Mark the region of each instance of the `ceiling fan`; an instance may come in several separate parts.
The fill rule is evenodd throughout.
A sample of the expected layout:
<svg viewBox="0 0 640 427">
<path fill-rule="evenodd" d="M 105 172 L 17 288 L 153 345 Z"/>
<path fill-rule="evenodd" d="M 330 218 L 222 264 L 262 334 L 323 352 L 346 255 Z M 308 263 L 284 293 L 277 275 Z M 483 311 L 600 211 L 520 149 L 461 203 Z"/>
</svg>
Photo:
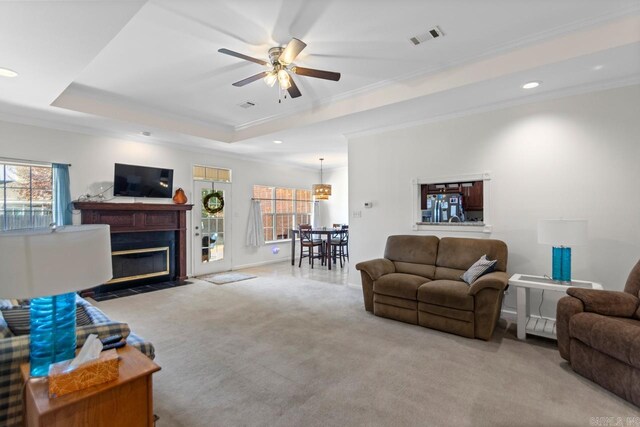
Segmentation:
<svg viewBox="0 0 640 427">
<path fill-rule="evenodd" d="M 328 80 L 339 81 L 341 73 L 300 67 L 293 64 L 293 62 L 300 53 L 306 46 L 305 42 L 293 37 L 286 47 L 272 47 L 268 52 L 270 62 L 249 56 L 223 48 L 219 49 L 218 52 L 263 65 L 271 68 L 270 70 L 259 73 L 234 83 L 232 86 L 241 87 L 257 80 L 262 79 L 271 87 L 277 82 L 282 90 L 286 90 L 291 98 L 296 98 L 302 95 L 290 73 L 298 75 L 323 79 Z"/>
</svg>

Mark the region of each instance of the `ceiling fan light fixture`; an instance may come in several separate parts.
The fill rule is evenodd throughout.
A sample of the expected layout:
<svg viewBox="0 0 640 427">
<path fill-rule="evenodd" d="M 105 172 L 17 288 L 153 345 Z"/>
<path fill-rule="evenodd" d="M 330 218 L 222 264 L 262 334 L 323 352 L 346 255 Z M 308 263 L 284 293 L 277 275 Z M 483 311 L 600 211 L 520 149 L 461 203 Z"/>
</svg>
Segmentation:
<svg viewBox="0 0 640 427">
<path fill-rule="evenodd" d="M 340 73 L 322 70 L 299 67 L 294 65 L 293 62 L 306 46 L 306 43 L 296 38 L 292 38 L 290 42 L 284 47 L 279 46 L 273 47 L 268 50 L 269 61 L 267 61 L 249 56 L 224 48 L 219 48 L 217 52 L 264 66 L 263 71 L 231 84 L 236 87 L 242 87 L 261 79 L 269 86 L 274 87 L 277 80 L 279 94 L 278 103 L 282 102 L 283 93 L 284 91 L 284 98 L 299 98 L 302 94 L 295 81 L 291 73 L 302 76 L 332 81 L 340 81 Z M 245 109 L 244 104 L 240 105 Z"/>
<path fill-rule="evenodd" d="M 290 77 L 286 70 L 282 69 L 280 69 L 277 74 L 277 78 L 281 89 L 285 90 L 291 87 Z"/>
<path fill-rule="evenodd" d="M 275 72 L 271 72 L 266 76 L 264 77 L 264 81 L 269 87 L 273 87 L 277 79 L 278 79 L 276 74 Z"/>
</svg>

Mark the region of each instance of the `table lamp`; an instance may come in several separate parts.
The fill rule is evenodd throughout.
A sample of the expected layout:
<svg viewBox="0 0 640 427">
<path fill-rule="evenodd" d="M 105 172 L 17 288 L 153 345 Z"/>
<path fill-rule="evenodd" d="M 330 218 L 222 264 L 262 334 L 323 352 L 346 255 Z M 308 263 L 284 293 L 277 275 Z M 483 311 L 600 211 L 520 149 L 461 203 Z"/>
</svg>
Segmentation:
<svg viewBox="0 0 640 427">
<path fill-rule="evenodd" d="M 568 283 L 571 282 L 571 246 L 585 245 L 587 241 L 587 220 L 548 219 L 539 221 L 538 228 L 538 243 L 552 245 L 552 280 Z"/>
<path fill-rule="evenodd" d="M 44 229 L 35 229 L 0 232 L 0 298 L 30 299 L 30 376 L 47 376 L 50 363 L 74 358 L 76 348 L 76 291 L 102 284 L 112 278 L 110 234 L 108 225 L 84 225 Z"/>
</svg>

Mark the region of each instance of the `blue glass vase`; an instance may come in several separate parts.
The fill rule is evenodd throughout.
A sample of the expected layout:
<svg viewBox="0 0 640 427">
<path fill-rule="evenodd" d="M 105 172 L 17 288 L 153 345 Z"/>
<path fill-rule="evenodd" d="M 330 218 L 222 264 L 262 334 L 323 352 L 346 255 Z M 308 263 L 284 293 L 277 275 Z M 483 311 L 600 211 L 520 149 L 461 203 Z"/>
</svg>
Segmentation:
<svg viewBox="0 0 640 427">
<path fill-rule="evenodd" d="M 552 247 L 552 278 L 554 281 L 569 282 L 571 281 L 571 248 L 567 247 Z"/>
<path fill-rule="evenodd" d="M 49 297 L 33 298 L 30 303 L 30 374 L 35 377 L 48 375 L 49 365 L 56 362 L 71 359 L 75 356 L 76 342 L 76 300 L 75 293 L 70 293 Z"/>
</svg>

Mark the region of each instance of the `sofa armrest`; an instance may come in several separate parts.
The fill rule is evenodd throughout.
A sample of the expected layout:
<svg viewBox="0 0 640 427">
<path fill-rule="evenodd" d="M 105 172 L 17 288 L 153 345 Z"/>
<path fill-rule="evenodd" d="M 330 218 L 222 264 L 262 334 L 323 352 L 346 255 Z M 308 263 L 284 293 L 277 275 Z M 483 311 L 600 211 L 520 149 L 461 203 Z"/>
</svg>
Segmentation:
<svg viewBox="0 0 640 427">
<path fill-rule="evenodd" d="M 0 339 L 0 365 L 10 365 L 19 366 L 19 364 L 29 362 L 29 343 L 30 345 L 29 335 L 24 335 L 20 336 L 15 336 L 8 338 Z"/>
<path fill-rule="evenodd" d="M 77 347 L 81 347 L 84 343 L 90 334 L 96 334 L 100 339 L 115 335 L 121 335 L 125 340 L 130 334 L 130 329 L 128 324 L 119 322 L 110 321 L 108 322 L 77 327 L 76 332 Z"/>
<path fill-rule="evenodd" d="M 394 273 L 395 271 L 395 266 L 391 260 L 383 258 L 357 263 L 356 267 L 357 270 L 366 272 L 370 277 L 374 281 L 378 279 L 384 275 Z"/>
<path fill-rule="evenodd" d="M 584 306 L 584 311 L 600 314 L 605 316 L 626 317 L 632 317 L 635 313 L 640 303 L 638 298 L 630 294 L 624 292 L 588 289 L 580 288 L 568 288 L 567 294 L 580 300 Z"/>
<path fill-rule="evenodd" d="M 504 291 L 508 286 L 508 276 L 506 272 L 496 271 L 491 273 L 484 275 L 479 278 L 471 284 L 468 291 L 469 295 L 475 295 L 482 290 L 488 288 L 495 289 L 499 291 Z"/>
<path fill-rule="evenodd" d="M 564 296 L 557 302 L 556 317 L 556 329 L 558 346 L 561 357 L 570 362 L 570 344 L 571 338 L 569 332 L 569 324 L 572 316 L 584 312 L 584 305 L 580 299 L 569 296 Z"/>
</svg>

